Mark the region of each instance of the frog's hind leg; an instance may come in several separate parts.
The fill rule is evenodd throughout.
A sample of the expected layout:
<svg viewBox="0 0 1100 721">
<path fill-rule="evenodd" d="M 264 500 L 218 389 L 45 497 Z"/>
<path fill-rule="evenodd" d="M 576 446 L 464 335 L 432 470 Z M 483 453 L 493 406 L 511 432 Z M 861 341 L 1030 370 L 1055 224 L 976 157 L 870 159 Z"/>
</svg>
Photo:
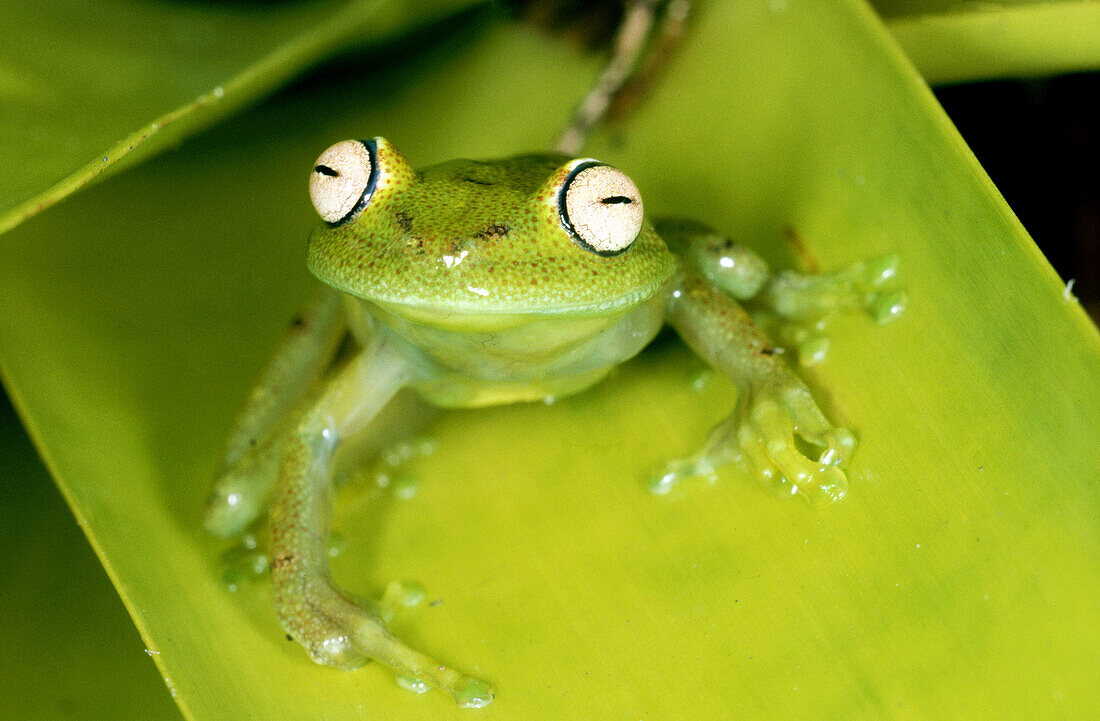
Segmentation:
<svg viewBox="0 0 1100 721">
<path fill-rule="evenodd" d="M 204 521 L 207 531 L 221 537 L 238 535 L 255 520 L 268 504 L 282 454 L 279 439 L 298 408 L 330 364 L 346 329 L 339 294 L 326 287 L 293 320 L 278 348 L 249 394 L 235 420 L 212 491 L 207 502 Z"/>
<path fill-rule="evenodd" d="M 270 515 L 272 579 L 277 616 L 287 633 L 304 646 L 316 662 L 347 669 L 356 667 L 368 659 L 379 661 L 403 675 L 446 691 L 463 707 L 485 706 L 493 697 L 487 683 L 461 674 L 408 647 L 390 633 L 379 608 L 357 604 L 331 580 L 328 564 L 328 537 L 331 512 L 331 460 L 340 443 L 362 429 L 410 378 L 409 364 L 387 339 L 381 338 L 360 353 L 334 377 L 282 443 L 283 459 Z"/>
<path fill-rule="evenodd" d="M 732 462 L 747 465 L 761 480 L 812 500 L 836 500 L 844 495 L 848 483 L 843 469 L 855 451 L 855 438 L 848 430 L 831 425 L 799 377 L 779 358 L 775 348 L 745 310 L 734 300 L 699 275 L 688 270 L 669 303 L 669 321 L 683 339 L 699 356 L 731 378 L 740 390 L 734 412 L 714 429 L 703 449 L 692 457 L 674 462 L 658 475 L 652 489 L 665 493 L 684 477 L 709 474 L 718 465 Z M 803 447 L 817 448 L 816 453 Z"/>
</svg>

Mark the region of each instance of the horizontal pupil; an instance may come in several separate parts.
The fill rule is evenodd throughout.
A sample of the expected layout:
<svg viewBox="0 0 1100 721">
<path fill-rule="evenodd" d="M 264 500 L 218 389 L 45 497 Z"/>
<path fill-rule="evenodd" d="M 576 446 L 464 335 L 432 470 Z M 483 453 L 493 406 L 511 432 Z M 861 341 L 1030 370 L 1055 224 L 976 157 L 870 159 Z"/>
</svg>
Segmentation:
<svg viewBox="0 0 1100 721">
<path fill-rule="evenodd" d="M 332 177 L 336 177 L 340 174 L 335 170 L 327 166 L 322 164 L 316 166 L 314 170 L 319 173 L 326 176 Z"/>
<path fill-rule="evenodd" d="M 628 197 L 624 196 L 610 196 L 612 197 L 603 198 L 600 202 L 606 205 L 617 204 L 627 204 L 632 203 L 632 199 Z"/>
</svg>

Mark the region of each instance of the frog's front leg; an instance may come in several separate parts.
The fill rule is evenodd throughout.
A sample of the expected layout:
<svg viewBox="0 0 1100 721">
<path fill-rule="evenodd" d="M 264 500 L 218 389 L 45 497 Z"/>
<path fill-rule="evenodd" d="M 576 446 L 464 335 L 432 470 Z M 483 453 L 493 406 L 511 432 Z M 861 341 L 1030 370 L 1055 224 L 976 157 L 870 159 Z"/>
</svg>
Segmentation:
<svg viewBox="0 0 1100 721">
<path fill-rule="evenodd" d="M 351 669 L 372 658 L 400 673 L 446 691 L 463 707 L 481 707 L 492 701 L 492 692 L 485 682 L 461 674 L 412 649 L 393 636 L 378 611 L 356 604 L 331 580 L 328 564 L 328 539 L 331 510 L 331 459 L 341 443 L 364 427 L 412 375 L 409 363 L 389 339 L 382 336 L 370 347 L 361 351 L 331 382 L 282 443 L 283 458 L 270 515 L 271 543 L 271 570 L 277 616 L 288 634 L 303 645 L 315 662 Z"/>
<path fill-rule="evenodd" d="M 776 349 L 739 304 L 693 270 L 686 270 L 668 305 L 669 322 L 699 356 L 731 378 L 739 389 L 736 410 L 713 430 L 703 449 L 693 457 L 672 463 L 657 479 L 653 487 L 656 492 L 666 492 L 682 478 L 710 473 L 717 465 L 733 462 L 745 462 L 765 484 L 788 484 L 789 491 L 800 493 L 812 501 L 842 498 L 848 485 L 843 467 L 855 451 L 855 439 L 848 430 L 831 425 L 801 380 L 776 354 Z M 803 454 L 797 439 L 821 449 L 816 458 Z"/>
<path fill-rule="evenodd" d="M 292 321 L 276 352 L 265 368 L 236 417 L 213 488 L 206 505 L 204 524 L 208 531 L 220 537 L 230 537 L 241 533 L 267 508 L 278 470 L 281 453 L 279 442 L 296 409 L 303 403 L 329 365 L 345 332 L 344 314 L 340 294 L 326 286 Z"/>
<path fill-rule="evenodd" d="M 816 274 L 787 271 L 772 274 L 763 259 L 753 251 L 700 223 L 690 220 L 670 219 L 657 222 L 658 231 L 674 252 L 712 283 L 735 298 L 744 301 L 749 300 L 780 318 L 802 324 L 812 323 L 834 311 L 863 309 L 879 323 L 884 323 L 898 316 L 904 309 L 906 298 L 904 292 L 891 287 L 897 273 L 899 257 L 892 255 L 856 262 L 837 272 Z"/>
</svg>

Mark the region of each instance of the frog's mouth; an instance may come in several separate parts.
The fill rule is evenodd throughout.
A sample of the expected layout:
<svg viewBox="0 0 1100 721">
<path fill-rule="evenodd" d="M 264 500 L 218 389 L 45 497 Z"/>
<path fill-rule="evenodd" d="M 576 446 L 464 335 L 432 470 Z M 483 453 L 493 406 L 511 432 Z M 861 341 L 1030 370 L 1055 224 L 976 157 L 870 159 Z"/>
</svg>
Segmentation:
<svg viewBox="0 0 1100 721">
<path fill-rule="evenodd" d="M 605 319 L 620 316 L 638 306 L 658 300 L 662 305 L 672 282 L 672 272 L 665 276 L 615 296 L 601 300 L 573 301 L 565 298 L 537 301 L 526 297 L 512 302 L 503 302 L 493 297 L 490 290 L 476 286 L 464 288 L 468 296 L 448 297 L 445 301 L 411 297 L 407 295 L 382 292 L 377 289 L 367 292 L 329 282 L 338 289 L 393 316 L 398 316 L 408 321 L 440 327 L 457 326 L 465 328 L 479 327 L 486 330 L 496 327 L 512 327 L 545 318 Z"/>
</svg>

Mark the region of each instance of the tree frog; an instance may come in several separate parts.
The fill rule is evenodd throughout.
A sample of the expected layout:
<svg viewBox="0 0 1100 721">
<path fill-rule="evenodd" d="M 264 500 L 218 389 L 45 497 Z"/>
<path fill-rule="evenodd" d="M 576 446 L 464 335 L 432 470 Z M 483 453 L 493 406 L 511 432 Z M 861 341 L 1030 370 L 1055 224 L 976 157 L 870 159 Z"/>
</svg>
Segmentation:
<svg viewBox="0 0 1100 721">
<path fill-rule="evenodd" d="M 338 448 L 367 425 L 400 388 L 409 387 L 440 407 L 473 407 L 557 397 L 582 391 L 643 349 L 667 321 L 703 360 L 732 379 L 740 390 L 734 410 L 692 457 L 673 462 L 657 476 L 656 490 L 733 461 L 812 500 L 841 498 L 847 486 L 844 469 L 857 445 L 849 430 L 831 425 L 803 383 L 737 300 L 754 299 L 784 319 L 815 319 L 837 305 L 897 310 L 901 299 L 884 287 L 895 274 L 896 258 L 858 264 L 833 276 L 770 274 L 760 257 L 702 225 L 687 221 L 649 222 L 638 188 L 623 172 L 597 160 L 553 154 L 535 154 L 488 161 L 455 160 L 415 171 L 391 143 L 380 137 L 339 142 L 321 153 L 312 170 L 309 193 L 322 222 L 309 237 L 308 266 L 327 288 L 296 320 L 237 417 L 206 512 L 206 527 L 218 536 L 236 536 L 268 509 L 271 576 L 277 614 L 288 635 L 303 645 L 315 662 L 347 669 L 371 659 L 449 694 L 463 707 L 484 706 L 494 697 L 489 685 L 439 663 L 393 637 L 379 608 L 358 602 L 332 582 L 328 569 L 331 463 Z M 347 334 L 355 345 L 350 360 L 333 362 Z"/>
</svg>

